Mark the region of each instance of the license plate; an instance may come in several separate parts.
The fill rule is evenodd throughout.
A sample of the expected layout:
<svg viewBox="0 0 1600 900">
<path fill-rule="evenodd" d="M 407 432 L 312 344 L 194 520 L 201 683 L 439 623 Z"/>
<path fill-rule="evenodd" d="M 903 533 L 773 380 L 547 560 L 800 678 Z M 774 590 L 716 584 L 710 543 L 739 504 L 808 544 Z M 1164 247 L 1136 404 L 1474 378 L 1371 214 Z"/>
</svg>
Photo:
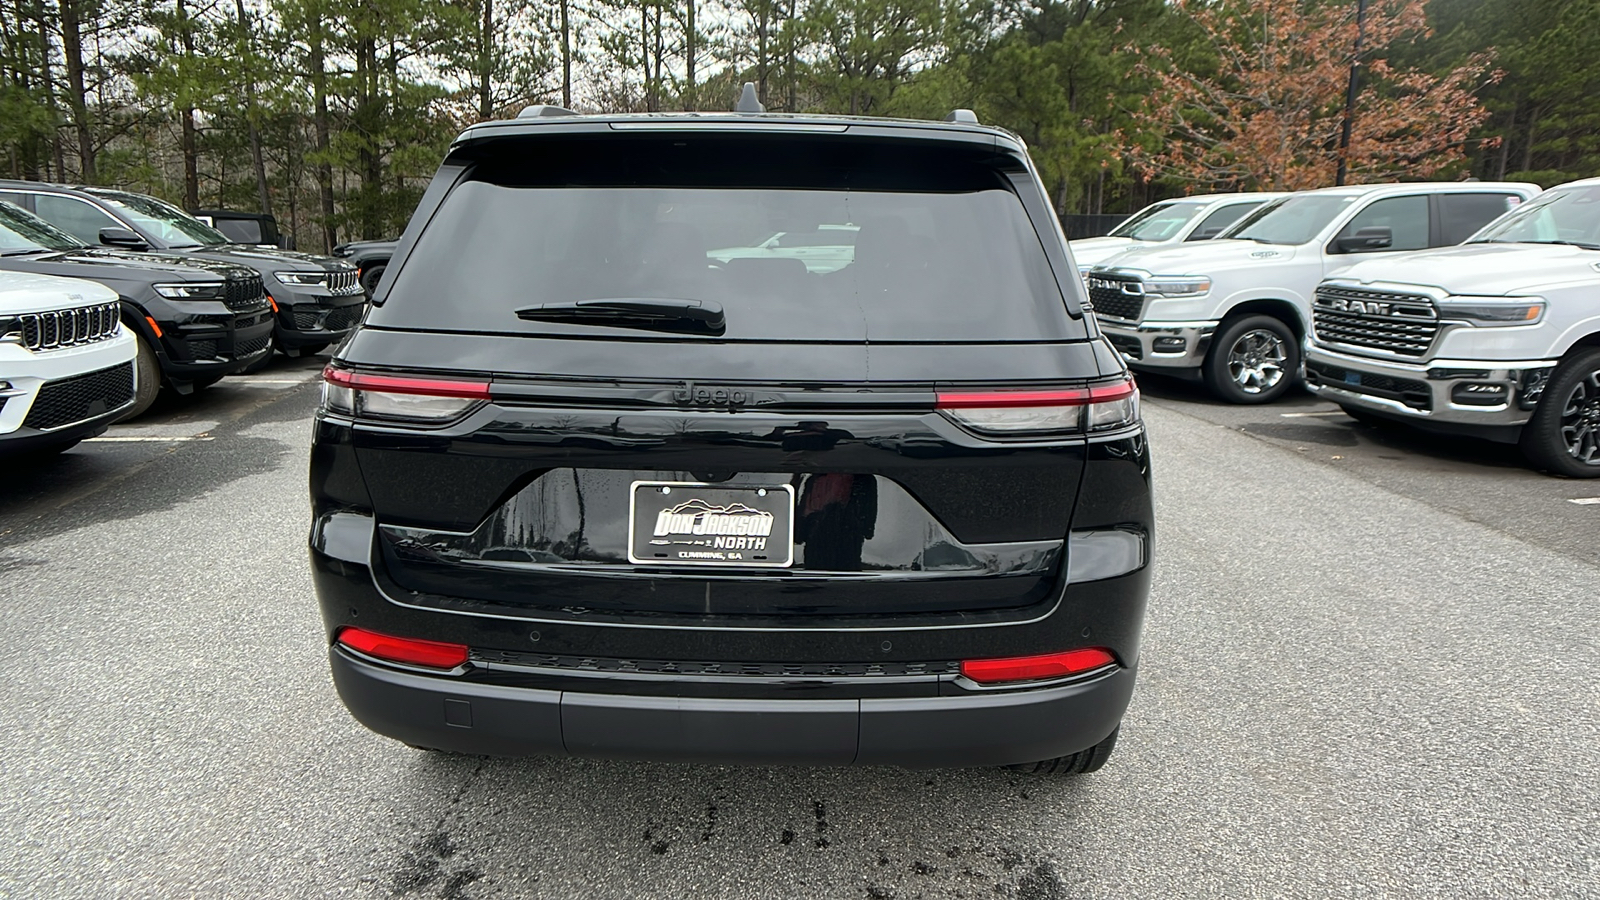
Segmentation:
<svg viewBox="0 0 1600 900">
<path fill-rule="evenodd" d="M 793 563 L 794 489 L 789 485 L 718 485 L 690 482 L 633 482 L 631 490 L 629 524 L 629 560 L 636 564 L 739 567 L 787 567 Z"/>
</svg>

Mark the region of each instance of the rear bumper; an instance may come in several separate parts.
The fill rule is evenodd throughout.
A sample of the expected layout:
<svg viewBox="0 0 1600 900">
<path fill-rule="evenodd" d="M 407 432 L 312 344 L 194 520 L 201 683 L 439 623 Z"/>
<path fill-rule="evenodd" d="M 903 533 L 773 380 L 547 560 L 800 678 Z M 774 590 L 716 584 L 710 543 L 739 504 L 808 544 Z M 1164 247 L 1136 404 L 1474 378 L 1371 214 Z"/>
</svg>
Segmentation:
<svg viewBox="0 0 1600 900">
<path fill-rule="evenodd" d="M 342 700 L 359 722 L 376 732 L 415 745 L 472 754 L 580 756 L 743 764 L 896 765 L 915 767 L 998 765 L 1032 762 L 1077 752 L 1099 743 L 1116 728 L 1131 698 L 1135 672 L 1123 668 L 1090 681 L 1058 686 L 956 696 L 802 700 L 646 696 L 586 693 L 470 683 L 379 666 L 337 648 L 330 651 L 333 678 Z"/>
</svg>

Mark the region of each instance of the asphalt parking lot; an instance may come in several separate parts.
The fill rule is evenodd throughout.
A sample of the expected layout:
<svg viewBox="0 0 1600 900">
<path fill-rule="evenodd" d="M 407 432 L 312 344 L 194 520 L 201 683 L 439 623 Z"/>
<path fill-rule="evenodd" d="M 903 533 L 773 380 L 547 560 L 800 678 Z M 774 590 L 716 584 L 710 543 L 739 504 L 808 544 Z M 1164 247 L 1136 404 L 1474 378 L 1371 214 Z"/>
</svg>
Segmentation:
<svg viewBox="0 0 1600 900">
<path fill-rule="evenodd" d="M 1220 407 L 1183 382 L 1143 379 L 1157 469 L 1158 561 L 1139 685 L 1112 762 L 1092 777 L 1039 779 L 999 770 L 759 769 L 551 759 L 499 760 L 421 753 L 367 732 L 345 714 L 331 687 L 304 555 L 307 449 L 320 359 L 286 361 L 156 411 L 46 465 L 9 466 L 0 482 L 0 845 L 0 897 L 598 897 L 681 898 L 1568 897 L 1600 896 L 1600 501 L 1600 483 L 1558 480 L 1525 470 L 1511 447 L 1362 426 L 1309 396 L 1265 408 Z"/>
</svg>

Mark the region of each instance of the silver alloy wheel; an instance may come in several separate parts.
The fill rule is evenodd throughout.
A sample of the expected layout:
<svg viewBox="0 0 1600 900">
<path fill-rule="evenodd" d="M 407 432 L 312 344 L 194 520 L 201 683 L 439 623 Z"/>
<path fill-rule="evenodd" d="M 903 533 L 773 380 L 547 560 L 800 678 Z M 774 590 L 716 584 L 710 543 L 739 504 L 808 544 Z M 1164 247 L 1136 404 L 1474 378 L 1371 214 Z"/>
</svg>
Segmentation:
<svg viewBox="0 0 1600 900">
<path fill-rule="evenodd" d="M 1593 466 L 1600 466 L 1600 370 L 1590 372 L 1577 382 L 1563 405 L 1559 426 L 1559 432 L 1569 454 L 1581 463 Z"/>
<path fill-rule="evenodd" d="M 1273 388 L 1284 378 L 1288 352 L 1286 346 L 1278 335 L 1267 329 L 1253 329 L 1242 334 L 1230 347 L 1227 362 L 1229 376 L 1245 394 L 1258 394 Z"/>
</svg>

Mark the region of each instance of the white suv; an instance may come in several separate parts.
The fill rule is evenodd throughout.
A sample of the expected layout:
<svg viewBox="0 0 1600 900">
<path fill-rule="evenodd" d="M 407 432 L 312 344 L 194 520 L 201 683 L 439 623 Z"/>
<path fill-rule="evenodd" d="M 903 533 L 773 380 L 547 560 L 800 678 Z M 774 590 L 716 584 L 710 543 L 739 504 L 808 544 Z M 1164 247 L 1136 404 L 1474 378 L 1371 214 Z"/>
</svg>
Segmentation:
<svg viewBox="0 0 1600 900">
<path fill-rule="evenodd" d="M 1218 236 L 1244 216 L 1266 202 L 1285 195 L 1280 192 L 1258 192 L 1198 195 L 1154 203 L 1133 214 L 1104 236 L 1078 239 L 1069 243 L 1080 273 L 1126 250 L 1209 240 Z"/>
<path fill-rule="evenodd" d="M 104 431 L 112 421 L 131 407 L 134 397 L 136 340 L 121 324 L 117 292 L 95 282 L 35 274 L 0 272 L 0 453 L 59 452 Z"/>
<path fill-rule="evenodd" d="M 1521 183 L 1461 182 L 1364 185 L 1302 192 L 1273 200 L 1254 211 L 1217 239 L 1169 248 L 1133 249 L 1091 269 L 1086 276 L 1088 291 L 1103 331 L 1134 367 L 1202 378 L 1216 396 L 1233 403 L 1264 403 L 1280 397 L 1299 377 L 1302 341 L 1310 330 L 1312 293 L 1319 281 L 1371 254 L 1455 245 L 1507 210 L 1538 195 L 1539 186 Z"/>
<path fill-rule="evenodd" d="M 1357 419 L 1383 418 L 1408 422 L 1427 429 L 1519 443 L 1526 457 L 1537 467 L 1569 477 L 1600 477 L 1600 178 L 1561 185 L 1491 224 L 1459 247 L 1363 262 L 1322 283 L 1316 291 L 1313 338 L 1307 350 L 1306 379 L 1311 392 L 1335 402 Z"/>
</svg>

